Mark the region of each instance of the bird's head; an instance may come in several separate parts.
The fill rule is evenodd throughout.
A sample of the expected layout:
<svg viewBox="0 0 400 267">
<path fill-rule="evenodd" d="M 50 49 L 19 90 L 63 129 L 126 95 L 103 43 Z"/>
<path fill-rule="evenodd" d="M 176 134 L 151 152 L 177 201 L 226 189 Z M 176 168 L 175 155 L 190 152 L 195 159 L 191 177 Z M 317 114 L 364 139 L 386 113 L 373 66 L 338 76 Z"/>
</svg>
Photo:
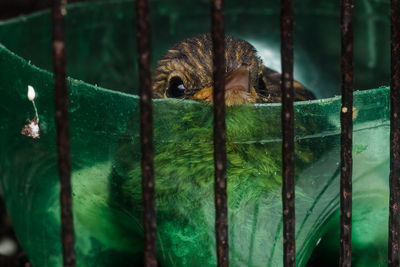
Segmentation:
<svg viewBox="0 0 400 267">
<path fill-rule="evenodd" d="M 170 49 L 166 53 L 158 62 L 153 78 L 153 93 L 156 98 L 175 98 L 196 100 L 206 102 L 212 102 L 213 76 L 212 42 L 210 34 L 205 34 L 187 39 L 175 45 Z M 225 60 L 226 64 L 225 77 L 225 95 L 226 105 L 231 105 L 262 102 L 268 102 L 263 94 L 265 91 L 265 84 L 263 80 L 263 65 L 254 47 L 246 41 L 235 39 L 231 37 L 225 37 Z"/>
</svg>

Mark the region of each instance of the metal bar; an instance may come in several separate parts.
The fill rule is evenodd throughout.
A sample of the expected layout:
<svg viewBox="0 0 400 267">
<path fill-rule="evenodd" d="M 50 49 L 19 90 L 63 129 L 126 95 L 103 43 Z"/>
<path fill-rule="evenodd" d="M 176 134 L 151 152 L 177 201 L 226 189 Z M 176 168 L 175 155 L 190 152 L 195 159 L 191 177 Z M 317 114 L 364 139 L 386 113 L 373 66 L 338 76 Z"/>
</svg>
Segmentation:
<svg viewBox="0 0 400 267">
<path fill-rule="evenodd" d="M 64 18 L 66 14 L 66 0 L 54 0 L 52 11 L 53 35 L 53 58 L 54 72 L 55 94 L 55 107 L 56 111 L 55 116 L 57 135 L 58 167 L 60 183 L 61 224 L 62 232 L 62 240 L 63 266 L 71 267 L 76 265 L 74 246 L 74 232 L 72 208 L 71 183 L 71 161 L 70 150 L 69 119 L 68 90 L 66 82 L 65 38 Z"/>
<path fill-rule="evenodd" d="M 151 35 L 149 19 L 149 8 L 147 0 L 136 0 L 137 33 L 138 61 L 139 67 L 139 83 L 140 105 L 140 126 L 141 146 L 142 160 L 141 158 L 142 178 L 143 212 L 144 238 L 144 260 L 145 266 L 157 266 L 156 251 L 156 222 L 155 199 L 154 187 L 155 185 L 153 160 L 154 156 L 153 139 L 153 125 L 152 102 L 152 91 L 150 65 L 151 65 Z"/>
<path fill-rule="evenodd" d="M 281 115 L 283 140 L 282 145 L 282 162 L 283 166 L 282 185 L 283 231 L 283 260 L 284 266 L 295 266 L 295 201 L 294 178 L 294 117 L 293 100 L 294 96 L 293 87 L 293 34 L 294 30 L 293 23 L 294 17 L 293 4 L 293 0 L 281 0 L 281 16 L 280 20 L 281 28 L 281 50 L 282 72 L 281 80 L 282 102 L 282 111 Z"/>
<path fill-rule="evenodd" d="M 400 33 L 400 0 L 391 0 L 391 86 L 391 119 L 390 142 L 390 175 L 389 180 L 390 186 L 389 221 L 388 257 L 388 266 L 399 266 L 399 236 L 400 214 L 399 210 L 400 204 L 400 145 L 399 141 L 400 135 L 400 122 L 399 118 L 400 110 Z"/>
<path fill-rule="evenodd" d="M 353 114 L 353 31 L 353 11 L 354 5 L 353 0 L 342 0 L 341 15 L 341 61 L 342 83 L 342 93 L 341 122 L 341 167 L 340 190 L 340 208 L 341 212 L 340 217 L 341 230 L 340 239 L 341 247 L 340 262 L 340 266 L 351 266 L 351 244 L 352 222 L 352 140 L 353 122 L 352 118 Z"/>
<path fill-rule="evenodd" d="M 212 0 L 212 31 L 213 53 L 213 87 L 214 129 L 213 133 L 214 139 L 214 150 L 215 184 L 214 189 L 215 193 L 216 219 L 215 229 L 216 233 L 217 257 L 218 266 L 229 266 L 228 224 L 227 201 L 226 152 L 226 135 L 225 112 L 225 43 L 224 28 L 223 5 L 223 0 Z"/>
</svg>

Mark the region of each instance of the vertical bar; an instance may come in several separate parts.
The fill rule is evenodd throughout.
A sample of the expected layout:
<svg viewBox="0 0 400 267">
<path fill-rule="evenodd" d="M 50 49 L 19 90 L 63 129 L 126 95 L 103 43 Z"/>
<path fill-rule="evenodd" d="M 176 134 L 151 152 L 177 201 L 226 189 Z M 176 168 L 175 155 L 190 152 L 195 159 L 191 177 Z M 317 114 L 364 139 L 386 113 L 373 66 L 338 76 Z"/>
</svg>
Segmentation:
<svg viewBox="0 0 400 267">
<path fill-rule="evenodd" d="M 354 5 L 353 0 L 342 0 L 341 15 L 341 61 L 342 83 L 342 93 L 341 122 L 341 167 L 340 190 L 340 208 L 341 212 L 340 217 L 341 230 L 340 239 L 341 247 L 340 262 L 340 266 L 351 266 L 351 244 L 352 222 L 352 139 L 353 123 L 352 119 L 353 99 L 353 11 Z"/>
<path fill-rule="evenodd" d="M 53 36 L 53 58 L 54 72 L 55 94 L 55 105 L 56 113 L 55 118 L 56 122 L 57 136 L 58 165 L 60 184 L 61 223 L 62 235 L 63 266 L 71 267 L 76 265 L 74 246 L 74 232 L 72 208 L 71 185 L 71 161 L 70 150 L 69 119 L 68 90 L 66 82 L 65 38 L 64 18 L 66 14 L 66 0 L 54 0 L 52 10 Z"/>
<path fill-rule="evenodd" d="M 388 266 L 399 266 L 399 235 L 400 213 L 399 214 L 400 200 L 400 146 L 399 142 L 400 134 L 400 122 L 399 118 L 400 110 L 400 33 L 400 0 L 391 0 L 391 87 L 391 110 L 390 151 L 390 175 L 389 179 L 390 187 L 389 225 L 388 256 Z"/>
<path fill-rule="evenodd" d="M 157 266 L 156 251 L 156 222 L 155 199 L 154 188 L 155 184 L 154 177 L 153 159 L 154 155 L 153 140 L 153 126 L 152 103 L 152 91 L 150 65 L 151 63 L 151 35 L 149 19 L 149 8 L 147 0 L 136 0 L 137 31 L 138 63 L 139 65 L 139 83 L 140 105 L 140 126 L 141 146 L 142 160 L 141 158 L 142 178 L 143 212 L 144 236 L 144 260 L 145 266 Z"/>
<path fill-rule="evenodd" d="M 228 228 L 227 201 L 227 194 L 226 190 L 227 186 L 226 167 L 226 136 L 225 113 L 225 43 L 224 28 L 223 5 L 223 0 L 212 0 L 212 31 L 213 53 L 213 84 L 214 132 L 213 130 L 214 144 L 215 186 L 214 185 L 216 212 L 216 223 L 215 228 L 216 234 L 217 256 L 218 267 L 227 267 L 229 263 Z"/>
<path fill-rule="evenodd" d="M 293 0 L 281 0 L 281 38 L 282 84 L 282 114 L 281 112 L 283 138 L 282 149 L 282 160 L 283 166 L 282 189 L 283 215 L 283 258 L 284 266 L 295 266 L 295 202 L 294 179 L 294 119 L 293 98 L 294 94 L 293 89 L 293 34 L 294 30 L 293 23 L 294 17 L 293 4 Z"/>
</svg>

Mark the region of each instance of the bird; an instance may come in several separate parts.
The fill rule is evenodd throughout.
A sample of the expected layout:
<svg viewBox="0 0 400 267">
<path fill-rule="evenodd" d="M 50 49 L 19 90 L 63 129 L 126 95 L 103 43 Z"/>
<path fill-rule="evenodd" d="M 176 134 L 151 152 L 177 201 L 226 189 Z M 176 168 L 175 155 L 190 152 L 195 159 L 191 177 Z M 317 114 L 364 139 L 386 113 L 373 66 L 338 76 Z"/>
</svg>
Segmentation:
<svg viewBox="0 0 400 267">
<path fill-rule="evenodd" d="M 186 39 L 174 45 L 158 60 L 152 81 L 154 98 L 173 98 L 195 100 L 203 102 L 212 102 L 213 70 L 213 62 L 212 39 L 210 34 L 202 34 Z M 244 40 L 235 38 L 230 36 L 225 36 L 225 65 L 225 101 L 227 106 L 242 104 L 267 103 L 281 102 L 281 74 L 265 66 L 253 45 Z M 294 81 L 293 85 L 294 91 L 294 101 L 300 101 L 316 99 L 314 94 L 298 81 Z"/>
<path fill-rule="evenodd" d="M 152 76 L 153 98 L 164 99 L 168 101 L 155 101 L 153 106 L 154 128 L 154 163 L 158 261 L 163 266 L 215 266 L 216 261 L 213 241 L 214 231 L 214 166 L 212 132 L 212 110 L 211 106 L 213 85 L 212 42 L 209 34 L 203 34 L 183 40 L 171 47 L 158 61 Z M 281 102 L 280 74 L 264 66 L 256 50 L 249 42 L 227 36 L 225 40 L 226 58 L 225 90 L 227 141 L 226 139 L 228 212 L 230 223 L 229 237 L 236 245 L 230 247 L 231 265 L 265 266 L 265 258 L 271 257 L 271 266 L 280 265 L 279 249 L 275 250 L 277 226 L 281 221 L 280 213 L 281 177 L 281 142 L 273 137 L 280 136 L 280 109 L 276 104 L 266 108 L 256 108 L 253 104 Z M 128 120 L 126 132 L 122 135 L 113 160 L 110 178 L 109 205 L 118 211 L 113 219 L 116 228 L 123 235 L 136 238 L 130 246 L 119 244 L 117 249 L 121 251 L 124 246 L 138 262 L 142 259 L 143 245 L 142 205 L 140 140 L 138 136 L 138 122 L 136 114 Z M 296 147 L 295 155 L 297 173 L 306 168 L 321 154 L 307 142 L 301 142 Z M 294 82 L 294 99 L 300 101 L 314 98 L 313 93 L 298 82 Z M 296 133 L 301 135 L 307 129 L 300 117 L 297 121 Z M 256 222 L 266 223 L 275 227 L 257 226 Z M 296 195 L 305 195 L 301 188 L 296 191 Z M 123 219 L 121 214 L 126 214 L 129 218 Z"/>
</svg>

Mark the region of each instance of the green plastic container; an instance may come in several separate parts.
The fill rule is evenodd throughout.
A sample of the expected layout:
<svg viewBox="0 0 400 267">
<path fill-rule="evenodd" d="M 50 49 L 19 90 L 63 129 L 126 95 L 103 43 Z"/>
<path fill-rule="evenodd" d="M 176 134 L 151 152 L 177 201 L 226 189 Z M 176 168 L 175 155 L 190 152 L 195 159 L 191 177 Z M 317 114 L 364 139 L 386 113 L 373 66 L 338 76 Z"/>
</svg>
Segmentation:
<svg viewBox="0 0 400 267">
<path fill-rule="evenodd" d="M 69 75 L 73 200 L 77 260 L 78 266 L 135 266 L 141 264 L 143 245 L 140 178 L 140 155 L 137 84 L 134 1 L 113 1 L 70 5 L 67 16 L 67 62 Z M 51 50 L 51 32 L 50 13 L 46 11 L 0 23 L 0 180 L 7 207 L 18 237 L 34 266 L 61 266 L 59 189 L 54 118 L 54 104 Z M 298 266 L 306 266 L 313 252 L 312 262 L 337 265 L 339 249 L 339 224 L 338 220 L 340 161 L 340 97 L 333 97 L 340 93 L 340 2 L 302 0 L 296 2 L 295 78 L 313 91 L 320 100 L 295 103 L 296 167 L 296 257 Z M 212 116 L 212 107 L 208 104 L 170 99 L 154 101 L 154 123 L 158 259 L 162 266 L 216 266 L 214 222 Z M 230 266 L 282 266 L 281 155 L 280 103 L 227 107 L 227 127 L 229 230 Z M 387 245 L 389 152 L 389 88 L 382 88 L 355 92 L 353 195 L 353 266 L 386 266 Z M 355 14 L 355 89 L 377 88 L 389 84 L 389 1 L 366 0 L 357 3 Z M 279 1 L 227 1 L 225 13 L 227 34 L 247 40 L 257 48 L 267 66 L 280 70 L 279 35 Z M 174 43 L 210 29 L 210 7 L 208 1 L 159 1 L 151 1 L 151 15 L 153 46 L 153 63 Z M 33 139 L 21 134 L 21 129 L 36 115 L 33 106 L 27 97 L 27 85 L 33 86 L 37 94 L 35 101 L 39 116 L 40 139 Z"/>
</svg>

